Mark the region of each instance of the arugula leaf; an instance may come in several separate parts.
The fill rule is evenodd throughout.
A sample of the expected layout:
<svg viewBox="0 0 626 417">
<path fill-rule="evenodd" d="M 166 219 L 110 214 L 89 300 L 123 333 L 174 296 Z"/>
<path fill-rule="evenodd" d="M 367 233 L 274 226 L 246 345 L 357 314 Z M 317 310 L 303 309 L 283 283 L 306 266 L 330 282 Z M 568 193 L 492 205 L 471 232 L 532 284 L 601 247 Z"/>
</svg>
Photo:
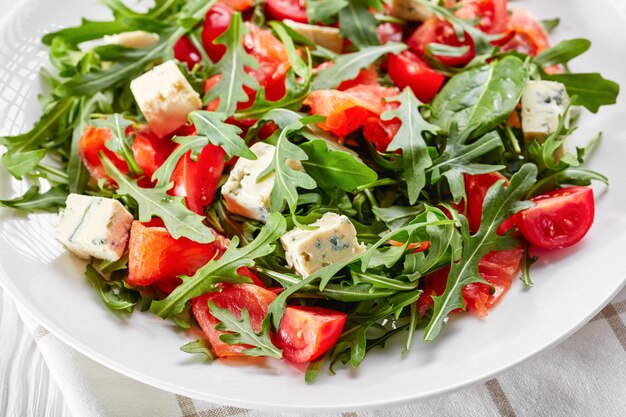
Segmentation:
<svg viewBox="0 0 626 417">
<path fill-rule="evenodd" d="M 448 181 L 455 203 L 458 203 L 465 195 L 465 191 L 463 173 L 475 175 L 498 171 L 506 167 L 502 165 L 492 165 L 476 163 L 471 163 L 475 160 L 493 150 L 503 146 L 500 136 L 495 132 L 488 133 L 468 145 L 466 144 L 467 138 L 460 135 L 454 121 L 451 127 L 449 139 L 447 141 L 446 146 L 442 154 L 434 160 L 432 166 L 426 170 L 431 173 L 431 184 L 437 183 L 443 175 Z"/>
<path fill-rule="evenodd" d="M 66 118 L 74 103 L 74 98 L 61 99 L 45 113 L 30 131 L 19 135 L 3 137 L 0 138 L 0 145 L 3 145 L 8 149 L 1 158 L 5 166 L 15 177 L 19 178 L 26 173 L 24 170 L 29 167 L 34 168 L 46 154 L 41 152 L 35 152 L 40 149 L 44 142 L 56 133 L 56 127 Z M 20 155 L 26 153 L 25 157 Z"/>
<path fill-rule="evenodd" d="M 441 127 L 444 131 L 449 132 L 452 123 L 456 122 L 461 132 L 471 132 L 470 137 L 478 137 L 494 129 L 497 125 L 506 120 L 515 109 L 519 102 L 529 78 L 528 66 L 516 56 L 506 56 L 502 60 L 468 70 L 453 76 L 435 98 L 432 104 L 432 123 Z"/>
<path fill-rule="evenodd" d="M 583 106 L 593 113 L 597 112 L 601 106 L 615 104 L 621 87 L 615 82 L 604 78 L 598 73 L 553 74 L 548 74 L 542 73 L 541 78 L 545 80 L 555 81 L 564 84 L 568 93 L 572 97 L 577 96 L 576 104 Z"/>
<path fill-rule="evenodd" d="M 314 23 L 328 24 L 332 22 L 339 12 L 348 5 L 348 1 L 344 0 L 307 0 L 306 4 L 308 21 Z"/>
<path fill-rule="evenodd" d="M 133 123 L 120 114 L 112 114 L 114 115 L 109 115 L 104 119 L 95 119 L 91 121 L 92 125 L 98 128 L 108 129 L 112 133 L 112 138 L 105 143 L 106 147 L 110 150 L 122 156 L 129 168 L 130 173 L 134 176 L 138 176 L 143 173 L 135 159 L 131 146 L 126 136 L 126 128 L 132 125 Z"/>
<path fill-rule="evenodd" d="M 551 19 L 545 19 L 541 20 L 541 22 L 544 28 L 547 32 L 551 32 L 555 30 L 559 25 L 560 23 L 560 19 L 558 18 L 555 18 Z"/>
<path fill-rule="evenodd" d="M 203 339 L 200 338 L 193 342 L 190 342 L 180 347 L 180 350 L 186 353 L 193 354 L 202 354 L 206 356 L 210 360 L 214 360 L 215 358 L 211 350 L 211 347 L 209 343 Z"/>
<path fill-rule="evenodd" d="M 336 187 L 348 192 L 354 192 L 357 188 L 371 183 L 377 180 L 378 176 L 373 170 L 349 153 L 341 151 L 329 150 L 325 141 L 321 140 L 315 140 L 299 145 L 308 157 L 302 164 L 307 172 L 315 181 L 319 187 L 332 192 Z"/>
<path fill-rule="evenodd" d="M 375 215 L 388 226 L 390 230 L 395 230 L 409 224 L 419 213 L 423 212 L 424 207 L 418 206 L 391 206 L 386 208 L 374 207 L 372 209 Z"/>
<path fill-rule="evenodd" d="M 423 134 L 427 132 L 434 134 L 440 131 L 438 127 L 425 121 L 418 108 L 423 104 L 415 96 L 411 89 L 407 87 L 399 96 L 388 99 L 387 101 L 401 103 L 397 109 L 385 111 L 381 116 L 381 120 L 391 120 L 397 117 L 401 122 L 401 126 L 386 149 L 390 151 L 401 150 L 404 170 L 404 175 L 407 185 L 409 204 L 414 205 L 426 183 L 426 177 L 425 170 L 433 164 Z"/>
<path fill-rule="evenodd" d="M 507 249 L 516 244 L 516 239 L 509 236 L 499 236 L 496 232 L 500 224 L 518 211 L 531 207 L 534 203 L 522 201 L 536 180 L 537 168 L 531 164 L 524 164 L 518 172 L 511 177 L 509 184 L 506 188 L 503 180 L 496 182 L 488 191 L 483 204 L 483 213 L 480 228 L 473 236 L 469 233 L 467 221 L 462 216 L 462 256 L 458 262 L 452 262 L 445 291 L 441 296 L 433 296 L 434 304 L 434 309 L 432 317 L 426 328 L 423 340 L 432 341 L 439 333 L 449 313 L 455 309 L 464 307 L 461 291 L 466 285 L 476 282 L 485 282 L 481 277 L 478 271 L 478 264 L 482 257 L 491 251 Z"/>
<path fill-rule="evenodd" d="M 540 52 L 537 56 L 533 58 L 533 62 L 543 67 L 559 64 L 565 64 L 586 52 L 591 46 L 591 42 L 586 39 L 572 39 L 562 41 L 556 45 Z"/>
<path fill-rule="evenodd" d="M 231 345 L 236 344 L 242 344 L 254 346 L 241 352 L 250 356 L 263 356 L 272 357 L 278 359 L 282 359 L 282 351 L 275 346 L 272 342 L 269 322 L 266 318 L 262 324 L 259 332 L 255 331 L 252 325 L 248 311 L 245 307 L 241 311 L 241 320 L 237 319 L 230 310 L 218 307 L 213 301 L 209 301 L 210 313 L 221 322 L 214 327 L 219 331 L 230 332 L 220 335 L 220 340 Z"/>
<path fill-rule="evenodd" d="M 163 318 L 177 314 L 183 310 L 187 301 L 193 298 L 216 290 L 215 284 L 222 282 L 241 283 L 252 282 L 249 278 L 237 274 L 237 270 L 241 267 L 254 265 L 254 260 L 273 253 L 274 249 L 274 242 L 286 232 L 286 220 L 278 213 L 272 213 L 269 217 L 267 222 L 257 237 L 251 242 L 242 248 L 238 248 L 239 238 L 234 236 L 226 252 L 218 259 L 214 259 L 201 268 L 192 276 L 179 276 L 184 282 L 163 300 L 152 302 L 151 311 Z"/>
<path fill-rule="evenodd" d="M 342 37 L 347 38 L 357 47 L 361 48 L 369 46 L 380 45 L 380 40 L 376 31 L 377 23 L 376 18 L 370 13 L 369 9 L 370 5 L 368 0 L 346 0 L 347 4 L 339 12 L 339 26 Z"/>
<path fill-rule="evenodd" d="M 312 85 L 312 90 L 327 90 L 336 88 L 342 81 L 354 79 L 358 76 L 360 70 L 368 67 L 381 57 L 389 53 L 398 54 L 407 48 L 406 44 L 391 42 L 381 46 L 372 46 L 364 47 L 359 51 L 352 53 L 340 55 L 335 60 L 334 65 L 318 73 L 314 78 Z"/>
<path fill-rule="evenodd" d="M 86 19 L 82 19 L 81 24 L 75 27 L 65 28 L 58 31 L 49 33 L 43 36 L 42 41 L 44 44 L 50 46 L 55 38 L 61 38 L 70 43 L 76 45 L 84 42 L 102 38 L 107 35 L 113 35 L 122 32 L 130 31 L 137 29 L 133 26 L 129 26 L 128 22 L 122 20 L 108 21 L 93 21 Z"/>
<path fill-rule="evenodd" d="M 275 176 L 275 180 L 270 199 L 270 211 L 275 212 L 282 211 L 285 201 L 293 214 L 298 200 L 298 187 L 310 190 L 314 189 L 317 185 L 314 179 L 305 172 L 293 168 L 295 161 L 303 161 L 308 159 L 306 152 L 296 145 L 290 142 L 288 138 L 289 134 L 298 130 L 304 127 L 303 119 L 291 123 L 281 131 L 277 141 L 274 156 L 269 166 L 260 174 L 258 180 L 273 172 Z"/>
<path fill-rule="evenodd" d="M 151 188 L 143 188 L 138 185 L 136 180 L 132 180 L 122 174 L 104 154 L 101 158 L 106 172 L 118 184 L 117 195 L 127 195 L 133 198 L 137 203 L 139 212 L 139 221 L 148 222 L 155 216 L 162 219 L 169 233 L 176 239 L 184 237 L 200 243 L 210 243 L 215 239 L 211 230 L 203 224 L 204 216 L 199 215 L 188 209 L 184 203 L 184 197 L 176 197 L 168 195 L 167 191 L 172 188 L 173 184 Z"/>
<path fill-rule="evenodd" d="M 54 187 L 47 191 L 41 194 L 39 192 L 39 186 L 31 186 L 25 194 L 20 197 L 10 200 L 0 200 L 0 207 L 10 208 L 23 210 L 28 212 L 41 211 L 54 213 L 58 213 L 59 209 L 65 206 L 65 202 L 67 197 L 67 191 L 60 186 Z"/>
<path fill-rule="evenodd" d="M 219 81 L 204 95 L 204 102 L 208 103 L 219 98 L 218 111 L 231 115 L 235 113 L 237 103 L 247 101 L 248 97 L 245 91 L 244 85 L 256 91 L 259 87 L 258 81 L 245 71 L 245 67 L 258 68 L 259 64 L 253 56 L 248 54 L 243 45 L 243 36 L 248 33 L 240 13 L 233 12 L 231 23 L 226 31 L 213 42 L 217 44 L 225 45 L 227 49 L 222 59 L 215 64 L 209 72 L 210 76 L 220 76 Z"/>
<path fill-rule="evenodd" d="M 119 311 L 132 312 L 135 305 L 136 301 L 128 291 L 124 291 L 120 282 L 119 285 L 115 286 L 115 282 L 108 281 L 89 263 L 85 272 L 85 275 L 90 283 L 97 292 L 102 301 L 112 310 Z"/>
<path fill-rule="evenodd" d="M 190 113 L 189 118 L 196 128 L 199 136 L 205 136 L 209 142 L 217 146 L 221 146 L 229 156 L 238 156 L 248 159 L 255 160 L 256 156 L 247 146 L 245 142 L 241 137 L 242 130 L 238 127 L 225 122 L 228 116 L 224 113 L 204 111 L 197 110 Z"/>
</svg>

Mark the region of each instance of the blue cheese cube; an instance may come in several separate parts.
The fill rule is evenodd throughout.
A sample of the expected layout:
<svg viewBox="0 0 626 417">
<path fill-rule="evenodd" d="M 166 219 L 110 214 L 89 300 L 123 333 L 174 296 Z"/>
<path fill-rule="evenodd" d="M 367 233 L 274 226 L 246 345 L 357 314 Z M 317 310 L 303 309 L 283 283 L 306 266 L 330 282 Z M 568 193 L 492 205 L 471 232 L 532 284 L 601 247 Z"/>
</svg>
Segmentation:
<svg viewBox="0 0 626 417">
<path fill-rule="evenodd" d="M 565 112 L 569 105 L 570 100 L 564 85 L 561 83 L 550 81 L 530 81 L 526 87 L 522 96 L 522 107 L 521 114 L 524 137 L 527 142 L 534 140 L 541 142 L 557 130 L 558 124 L 559 116 Z M 565 116 L 566 127 L 569 123 L 569 114 Z"/>
<path fill-rule="evenodd" d="M 70 194 L 67 199 L 65 208 L 59 215 L 57 231 L 57 239 L 69 250 L 78 256 L 85 259 L 91 257 L 113 261 L 119 260 L 123 253 L 128 240 L 130 228 L 133 221 L 133 217 L 118 200 L 74 194 Z"/>
<path fill-rule="evenodd" d="M 241 216 L 263 222 L 267 220 L 269 213 L 271 193 L 275 182 L 274 172 L 266 176 L 261 181 L 257 181 L 260 175 L 271 163 L 275 153 L 275 146 L 262 142 L 258 142 L 249 148 L 257 156 L 256 160 L 241 158 L 237 161 L 221 191 L 228 211 Z M 287 161 L 288 165 L 293 169 L 304 170 L 299 161 Z"/>
<path fill-rule="evenodd" d="M 147 48 L 155 45 L 159 42 L 160 38 L 158 34 L 138 30 L 136 31 L 123 32 L 115 35 L 105 36 L 104 41 L 109 44 L 113 44 L 133 48 Z"/>
<path fill-rule="evenodd" d="M 202 107 L 202 102 L 200 96 L 192 87 L 175 62 L 170 60 L 145 73 L 131 82 L 130 88 L 139 107 L 151 128 L 157 135 L 162 137 L 174 131 L 187 122 L 189 113 Z"/>
<path fill-rule="evenodd" d="M 310 225 L 318 228 L 314 230 L 304 230 L 296 228 L 288 232 L 280 239 L 285 252 L 287 263 L 292 268 L 302 277 L 306 277 L 326 266 L 351 259 L 365 251 L 365 245 L 359 244 L 355 227 L 346 216 L 333 213 L 326 213 L 323 217 Z"/>
</svg>

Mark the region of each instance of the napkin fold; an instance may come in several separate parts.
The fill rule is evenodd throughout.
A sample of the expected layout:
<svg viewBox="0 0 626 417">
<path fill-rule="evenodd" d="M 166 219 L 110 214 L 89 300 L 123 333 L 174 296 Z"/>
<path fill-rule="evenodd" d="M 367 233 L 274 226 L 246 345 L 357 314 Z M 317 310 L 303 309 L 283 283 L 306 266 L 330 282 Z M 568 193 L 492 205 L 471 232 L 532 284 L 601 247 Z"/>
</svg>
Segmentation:
<svg viewBox="0 0 626 417">
<path fill-rule="evenodd" d="M 242 409 L 199 401 L 157 389 L 119 374 L 93 361 L 65 344 L 40 325 L 23 308 L 16 306 L 9 296 L 0 289 L 0 376 L 2 383 L 0 394 L 0 416 L 88 417 L 305 417 L 313 414 L 291 414 Z M 355 417 L 459 416 L 591 416 L 622 417 L 626 407 L 626 288 L 606 308 L 574 335 L 556 347 L 490 380 L 454 393 L 408 406 L 376 411 L 335 413 L 328 416 Z"/>
</svg>

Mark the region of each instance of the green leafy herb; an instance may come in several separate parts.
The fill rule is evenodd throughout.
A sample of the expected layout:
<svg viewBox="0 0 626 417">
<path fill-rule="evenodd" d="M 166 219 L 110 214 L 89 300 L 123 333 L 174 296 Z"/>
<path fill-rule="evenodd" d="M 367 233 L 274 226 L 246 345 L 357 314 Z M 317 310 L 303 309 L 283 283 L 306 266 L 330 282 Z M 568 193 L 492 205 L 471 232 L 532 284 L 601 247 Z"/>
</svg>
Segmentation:
<svg viewBox="0 0 626 417">
<path fill-rule="evenodd" d="M 126 128 L 132 125 L 131 121 L 127 119 L 122 115 L 118 114 L 112 114 L 103 119 L 96 119 L 92 120 L 91 124 L 98 128 L 108 129 L 112 135 L 111 139 L 106 142 L 106 147 L 112 151 L 120 155 L 126 162 L 129 168 L 130 173 L 135 176 L 141 175 L 142 171 L 135 159 L 129 142 L 126 135 Z"/>
<path fill-rule="evenodd" d="M 387 148 L 388 151 L 401 150 L 404 169 L 404 176 L 406 181 L 409 200 L 410 205 L 415 203 L 426 183 L 426 177 L 425 170 L 433 164 L 430 157 L 427 144 L 424 138 L 426 132 L 433 134 L 438 132 L 438 127 L 426 122 L 418 109 L 422 103 L 417 99 L 411 89 L 407 87 L 399 96 L 387 100 L 401 103 L 398 108 L 384 112 L 381 118 L 385 120 L 399 119 L 401 123 L 400 128 Z"/>
<path fill-rule="evenodd" d="M 204 100 L 205 104 L 219 98 L 218 111 L 231 115 L 235 113 L 237 103 L 247 101 L 248 97 L 244 89 L 245 86 L 257 91 L 259 86 L 258 81 L 245 71 L 245 67 L 256 69 L 259 65 L 255 58 L 247 53 L 242 42 L 244 36 L 247 32 L 240 13 L 235 11 L 228 29 L 213 42 L 217 44 L 225 45 L 227 49 L 222 59 L 211 68 L 210 75 L 215 76 L 219 75 L 219 80 L 205 95 Z"/>
<path fill-rule="evenodd" d="M 547 32 L 551 32 L 555 30 L 559 25 L 560 23 L 560 19 L 558 18 L 554 18 L 552 19 L 547 19 L 541 20 L 541 22 Z"/>
<path fill-rule="evenodd" d="M 432 104 L 432 110 L 433 116 L 431 122 L 449 132 L 452 123 L 456 123 L 461 132 L 471 132 L 471 137 L 478 137 L 492 130 L 499 124 L 508 118 L 518 104 L 529 78 L 528 66 L 517 57 L 508 56 L 496 62 L 465 71 L 452 77 L 442 90 L 435 98 Z"/>
<path fill-rule="evenodd" d="M 222 282 L 240 283 L 251 282 L 249 278 L 237 274 L 237 270 L 241 267 L 254 265 L 254 260 L 272 253 L 274 249 L 274 243 L 286 230 L 286 221 L 279 213 L 273 213 L 269 217 L 267 222 L 257 237 L 250 244 L 238 249 L 239 240 L 237 236 L 233 237 L 227 251 L 218 259 L 212 260 L 200 269 L 191 277 L 185 276 L 180 277 L 184 282 L 162 301 L 154 301 L 150 307 L 153 312 L 163 318 L 169 317 L 182 311 L 187 301 L 203 294 L 216 290 L 215 284 Z"/>
<path fill-rule="evenodd" d="M 348 38 L 355 45 L 360 48 L 371 46 L 380 45 L 380 40 L 376 31 L 377 23 L 376 18 L 370 13 L 369 9 L 370 5 L 368 0 L 346 0 L 347 4 L 339 12 L 339 26 L 341 35 L 345 38 Z"/>
<path fill-rule="evenodd" d="M 400 53 L 408 47 L 404 44 L 391 42 L 381 46 L 370 46 L 362 48 L 360 51 L 352 53 L 340 55 L 336 58 L 334 65 L 318 73 L 313 80 L 312 87 L 313 90 L 326 90 L 336 88 L 342 81 L 349 80 L 356 78 L 360 70 L 368 67 L 381 57 L 389 53 L 396 54 Z"/>
<path fill-rule="evenodd" d="M 210 301 L 209 304 L 211 314 L 221 322 L 217 324 L 216 329 L 227 333 L 220 335 L 220 340 L 229 344 L 242 344 L 254 346 L 241 352 L 250 356 L 263 356 L 272 357 L 278 359 L 282 358 L 282 351 L 275 346 L 272 342 L 269 322 L 267 319 L 263 321 L 261 328 L 258 332 L 253 328 L 248 311 L 245 307 L 241 311 L 241 319 L 239 320 L 227 309 L 218 307 L 214 302 Z"/>
<path fill-rule="evenodd" d="M 322 140 L 315 140 L 303 144 L 299 147 L 307 154 L 308 158 L 302 162 L 306 172 L 314 179 L 318 186 L 326 190 L 332 190 L 336 187 L 348 192 L 353 192 L 359 187 L 369 184 L 377 180 L 377 174 L 369 167 L 349 153 L 341 151 L 329 150 L 327 144 Z"/>
<path fill-rule="evenodd" d="M 532 60 L 538 65 L 544 67 L 559 64 L 565 64 L 586 52 L 591 46 L 591 42 L 586 39 L 573 39 L 569 40 L 565 40 L 550 48 L 543 50 Z"/>
<path fill-rule="evenodd" d="M 22 210 L 29 212 L 40 211 L 55 213 L 59 211 L 60 208 L 64 207 L 67 196 L 67 192 L 61 187 L 54 187 L 43 193 L 39 193 L 39 186 L 32 186 L 25 194 L 20 197 L 10 200 L 0 200 L 0 207 L 11 208 Z"/>
<path fill-rule="evenodd" d="M 106 280 L 92 265 L 88 264 L 85 273 L 85 275 L 90 283 L 94 288 L 104 303 L 112 310 L 119 311 L 132 312 L 134 306 L 136 302 L 128 291 L 124 291 L 121 283 L 116 283 Z"/>
<path fill-rule="evenodd" d="M 206 137 L 209 142 L 217 146 L 221 146 L 229 156 L 237 156 L 253 160 L 257 158 L 247 146 L 244 140 L 240 137 L 241 129 L 231 124 L 225 122 L 227 115 L 223 113 L 203 111 L 195 111 L 189 114 L 189 118 L 196 128 L 198 135 Z"/>
<path fill-rule="evenodd" d="M 499 236 L 496 232 L 501 223 L 520 210 L 531 207 L 533 203 L 522 201 L 536 180 L 537 170 L 533 164 L 525 164 L 510 180 L 509 184 L 506 188 L 503 181 L 496 182 L 488 191 L 483 204 L 483 211 L 481 224 L 479 229 L 473 236 L 469 233 L 466 219 L 462 218 L 462 228 L 463 238 L 462 255 L 459 261 L 452 263 L 445 291 L 441 296 L 433 296 L 434 304 L 434 309 L 432 317 L 426 328 L 424 335 L 424 340 L 433 340 L 440 332 L 445 320 L 450 312 L 457 308 L 465 308 L 461 292 L 466 285 L 475 282 L 485 282 L 481 277 L 478 271 L 478 264 L 481 258 L 490 251 L 508 249 L 516 244 L 515 239 L 508 236 Z"/>
<path fill-rule="evenodd" d="M 340 11 L 348 5 L 348 1 L 344 0 L 308 0 L 306 3 L 307 11 L 307 15 L 309 22 L 327 24 L 332 22 Z"/>
<path fill-rule="evenodd" d="M 151 188 L 143 188 L 138 185 L 136 180 L 132 180 L 122 174 L 109 159 L 103 156 L 102 161 L 107 173 L 118 185 L 117 194 L 130 196 L 136 201 L 139 211 L 139 221 L 148 222 L 155 216 L 162 219 L 169 233 L 176 239 L 184 237 L 200 243 L 208 243 L 214 241 L 214 236 L 210 229 L 203 225 L 204 217 L 193 212 L 184 205 L 184 197 L 177 197 L 169 196 L 167 192 L 173 184 Z"/>
<path fill-rule="evenodd" d="M 310 190 L 316 188 L 316 182 L 305 172 L 294 168 L 294 161 L 303 161 L 308 159 L 306 152 L 296 145 L 290 142 L 288 138 L 289 134 L 303 128 L 304 124 L 302 120 L 299 120 L 290 124 L 282 130 L 277 140 L 275 153 L 271 163 L 259 176 L 259 180 L 274 171 L 275 181 L 270 200 L 270 210 L 273 212 L 281 211 L 285 202 L 286 202 L 291 212 L 293 213 L 298 200 L 298 187 Z"/>
<path fill-rule="evenodd" d="M 205 355 L 208 360 L 214 360 L 215 358 L 213 354 L 209 343 L 203 339 L 197 339 L 196 341 L 188 343 L 182 346 L 181 346 L 180 350 L 186 353 L 193 354 L 200 354 Z"/>
</svg>

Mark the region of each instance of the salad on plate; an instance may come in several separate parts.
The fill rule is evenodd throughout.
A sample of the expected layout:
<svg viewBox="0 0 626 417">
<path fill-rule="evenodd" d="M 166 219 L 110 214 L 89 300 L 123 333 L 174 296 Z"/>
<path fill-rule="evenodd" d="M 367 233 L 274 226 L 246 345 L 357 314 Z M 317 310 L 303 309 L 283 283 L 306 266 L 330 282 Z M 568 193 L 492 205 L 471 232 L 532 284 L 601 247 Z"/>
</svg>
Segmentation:
<svg viewBox="0 0 626 417">
<path fill-rule="evenodd" d="M 551 45 L 548 34 L 559 25 L 558 19 L 539 21 L 524 9 L 508 8 L 507 0 L 265 0 L 156 0 L 148 10 L 136 11 L 119 0 L 101 0 L 114 14 L 109 21 L 89 21 L 45 35 L 52 66 L 41 71 L 49 90 L 42 98 L 44 113 L 30 132 L 0 139 L 6 149 L 1 160 L 12 177 L 35 184 L 21 197 L 0 201 L 0 206 L 29 211 L 59 212 L 57 237 L 73 254 L 87 260 L 85 275 L 107 307 L 126 315 L 137 309 L 168 319 L 189 332 L 191 341 L 180 349 L 212 358 L 269 357 L 307 365 L 306 380 L 312 382 L 326 363 L 332 372 L 343 366 L 358 367 L 372 348 L 383 347 L 391 337 L 404 338 L 404 353 L 411 349 L 418 334 L 430 342 L 444 331 L 447 320 L 467 312 L 484 318 L 513 285 L 532 286 L 530 267 L 540 252 L 573 246 L 585 236 L 594 222 L 593 180 L 607 184 L 607 177 L 584 167 L 601 138 L 601 133 L 574 150 L 566 143 L 581 115 L 615 103 L 620 86 L 596 73 L 572 73 L 568 63 L 591 48 L 588 39 L 570 39 Z"/>
</svg>

